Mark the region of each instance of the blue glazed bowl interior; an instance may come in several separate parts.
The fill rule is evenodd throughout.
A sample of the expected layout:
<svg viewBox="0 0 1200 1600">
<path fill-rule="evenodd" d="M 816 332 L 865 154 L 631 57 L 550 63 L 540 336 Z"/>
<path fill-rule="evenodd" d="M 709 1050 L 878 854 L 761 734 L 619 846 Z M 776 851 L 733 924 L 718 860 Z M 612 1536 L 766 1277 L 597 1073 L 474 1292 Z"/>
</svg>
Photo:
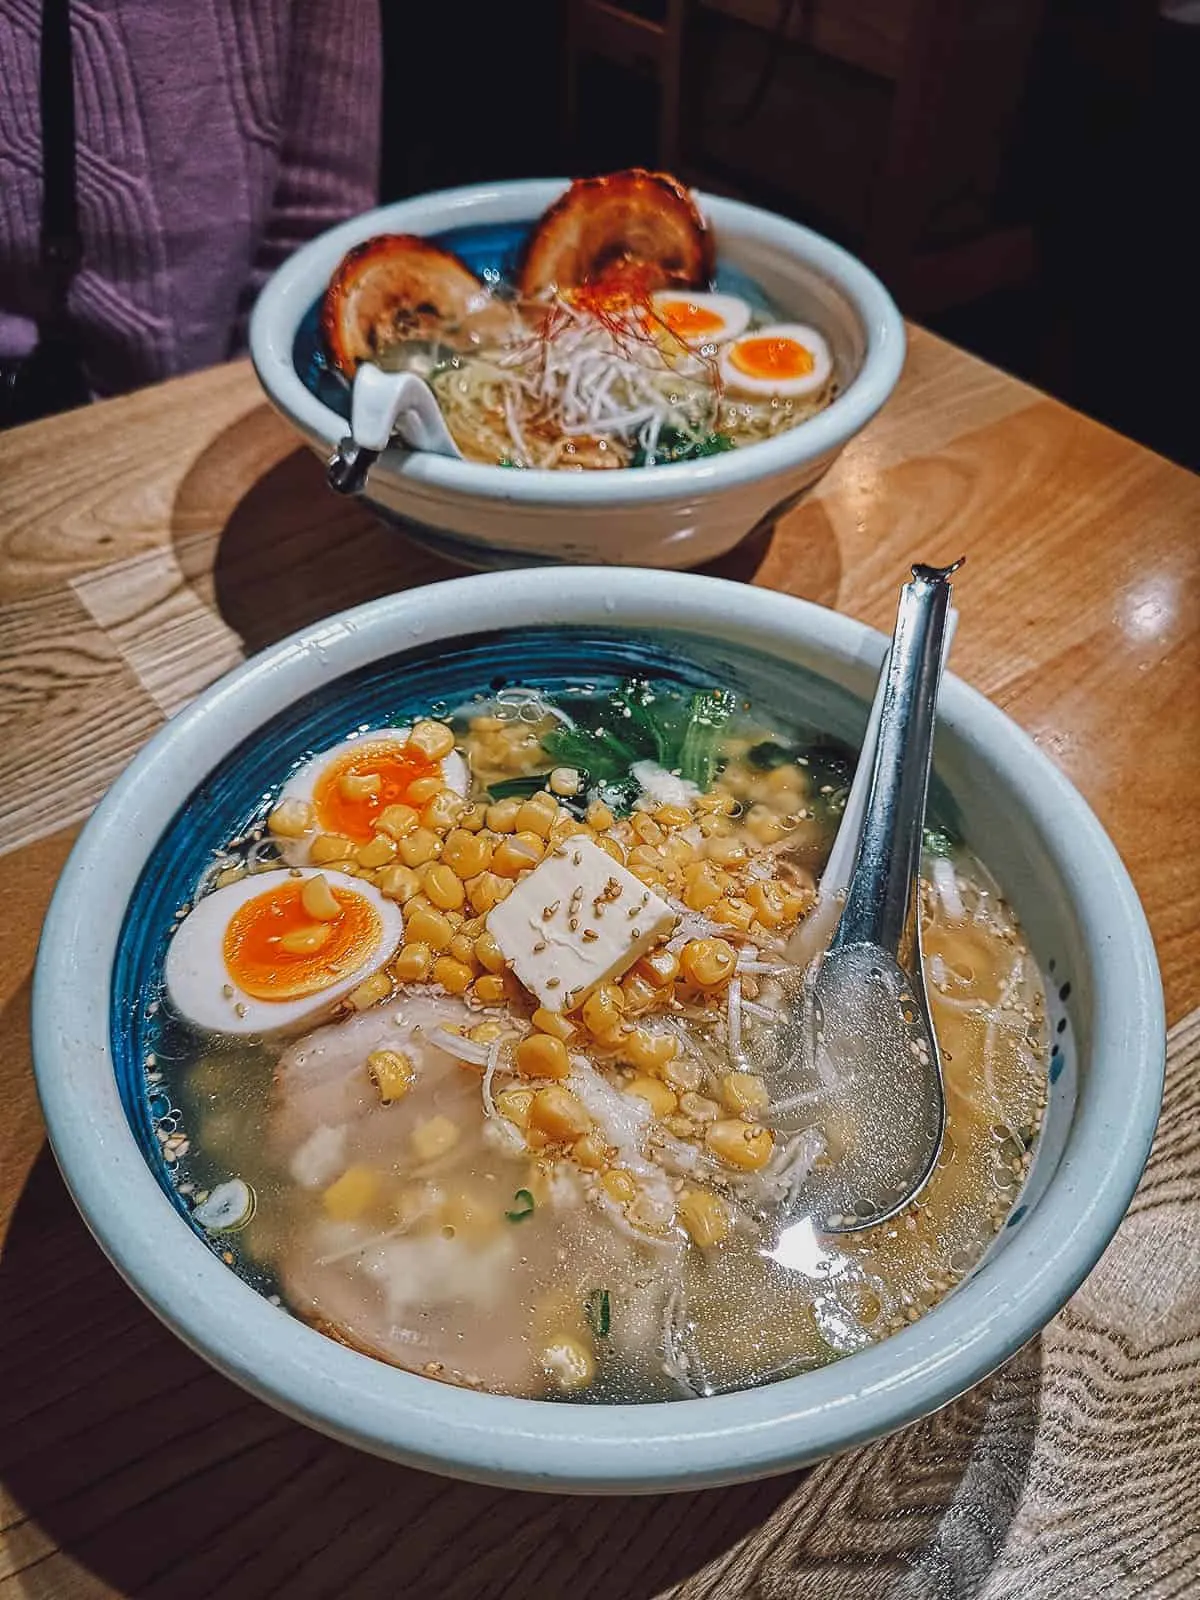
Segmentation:
<svg viewBox="0 0 1200 1600">
<path fill-rule="evenodd" d="M 146 861 L 124 917 L 111 992 L 109 1039 L 121 1101 L 139 1147 L 167 1197 L 209 1248 L 242 1271 L 231 1236 L 212 1237 L 191 1220 L 188 1193 L 213 1181 L 201 1149 L 174 1155 L 188 1134 L 183 1111 L 171 1101 L 159 1067 L 181 1050 L 182 1041 L 163 1004 L 162 973 L 170 934 L 220 848 L 262 823 L 284 779 L 313 754 L 357 732 L 403 724 L 422 714 L 445 715 L 474 696 L 516 684 L 533 684 L 553 692 L 589 684 L 603 686 L 636 673 L 694 689 L 718 683 L 735 689 L 796 735 L 829 736 L 856 750 L 865 725 L 866 707 L 849 691 L 809 671 L 747 648 L 681 633 L 622 631 L 567 626 L 481 634 L 397 653 L 339 678 L 275 716 L 225 757 L 181 806 Z M 1028 931 L 1047 980 L 1047 998 L 1054 1041 L 1050 1067 L 1051 1095 L 1035 1162 L 1023 1196 L 980 1266 L 998 1253 L 1053 1176 L 1070 1128 L 1077 1087 L 1076 1046 L 1069 1018 L 1070 980 L 1056 946 L 1026 917 Z M 987 819 L 978 835 L 955 803 L 956 773 L 936 767 L 930 817 L 959 830 L 985 863 L 994 867 L 1023 917 L 1022 878 L 1036 885 L 1039 870 L 1033 860 L 1008 884 L 1002 863 L 989 862 Z M 252 1269 L 243 1274 L 265 1293 L 275 1287 Z"/>
</svg>

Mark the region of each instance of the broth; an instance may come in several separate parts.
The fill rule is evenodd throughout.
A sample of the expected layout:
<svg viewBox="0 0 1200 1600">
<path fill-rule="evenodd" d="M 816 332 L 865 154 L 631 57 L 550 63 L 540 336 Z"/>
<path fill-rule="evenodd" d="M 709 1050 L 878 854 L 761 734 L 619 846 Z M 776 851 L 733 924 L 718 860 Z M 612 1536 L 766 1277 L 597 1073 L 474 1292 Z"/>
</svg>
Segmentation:
<svg viewBox="0 0 1200 1600">
<path fill-rule="evenodd" d="M 243 1276 L 326 1333 L 384 1360 L 470 1387 L 555 1399 L 630 1402 L 708 1395 L 802 1372 L 846 1355 L 917 1319 L 973 1267 L 1004 1220 L 1022 1184 L 1045 1102 L 1047 1042 L 1041 978 L 1014 916 L 979 860 L 943 831 L 928 834 L 922 885 L 926 982 L 945 1067 L 948 1130 L 938 1166 L 919 1198 L 894 1219 L 856 1236 L 821 1236 L 804 1210 L 805 1176 L 853 1133 L 853 1108 L 820 1100 L 782 1115 L 769 1047 L 789 975 L 788 942 L 806 914 L 835 833 L 852 760 L 834 744 L 792 735 L 757 705 L 641 680 L 550 700 L 533 688 L 509 691 L 413 731 L 426 747 L 425 787 L 369 819 L 367 843 L 333 839 L 299 809 L 303 772 L 283 786 L 266 839 L 223 856 L 205 888 L 268 887 L 339 876 L 404 907 L 404 943 L 342 999 L 336 1016 L 282 1036 L 179 1028 L 180 1048 L 160 1064 L 192 1144 L 175 1169 L 196 1221 Z M 615 868 L 602 891 L 540 905 L 546 931 L 513 953 L 511 927 L 493 913 L 530 884 L 583 874 L 599 849 Z M 603 917 L 642 952 L 594 986 L 556 998 L 538 943 L 571 971 L 611 941 Z M 372 734 L 362 736 L 349 790 L 370 807 Z M 648 923 L 661 900 L 670 917 L 647 941 Z"/>
</svg>

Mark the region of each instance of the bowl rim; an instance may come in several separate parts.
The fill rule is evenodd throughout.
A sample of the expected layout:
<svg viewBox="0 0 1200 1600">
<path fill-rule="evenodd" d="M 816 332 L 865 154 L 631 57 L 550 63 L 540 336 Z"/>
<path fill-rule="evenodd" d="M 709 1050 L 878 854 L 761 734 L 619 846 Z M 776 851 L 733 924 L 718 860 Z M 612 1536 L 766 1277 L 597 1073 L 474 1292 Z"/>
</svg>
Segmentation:
<svg viewBox="0 0 1200 1600">
<path fill-rule="evenodd" d="M 611 508 L 651 504 L 688 495 L 703 497 L 787 472 L 837 451 L 878 412 L 897 384 L 905 359 L 906 337 L 901 313 L 880 280 L 856 257 L 820 233 L 757 206 L 692 190 L 719 240 L 723 229 L 774 244 L 805 262 L 850 299 L 862 326 L 866 347 L 860 371 L 830 406 L 796 428 L 749 448 L 691 462 L 662 464 L 651 471 L 571 473 L 542 469 L 515 470 L 426 453 L 389 449 L 381 459 L 390 469 L 389 478 L 430 490 L 519 504 Z M 332 450 L 349 430 L 346 422 L 304 387 L 291 354 L 298 325 L 346 250 L 375 233 L 392 230 L 427 232 L 468 224 L 483 209 L 518 206 L 532 220 L 567 187 L 569 179 L 548 178 L 462 186 L 393 202 L 359 214 L 309 241 L 278 268 L 261 291 L 251 314 L 249 340 L 252 363 L 266 393 L 291 421 Z"/>
<path fill-rule="evenodd" d="M 179 1217 L 142 1156 L 119 1101 L 108 1043 L 110 978 L 122 919 L 107 922 L 96 907 L 125 906 L 142 865 L 171 815 L 217 761 L 255 727 L 322 682 L 405 648 L 490 630 L 501 615 L 517 626 L 549 622 L 676 628 L 797 659 L 822 658 L 826 672 L 868 698 L 887 641 L 864 623 L 793 597 L 710 577 L 640 569 L 546 568 L 460 578 L 386 597 L 304 628 L 231 672 L 165 725 L 123 773 L 85 827 L 64 869 L 46 917 L 33 984 L 33 1043 L 36 1079 L 52 1146 L 72 1196 L 102 1248 L 153 1312 L 218 1369 L 280 1410 L 342 1440 L 407 1464 L 481 1482 L 572 1492 L 641 1492 L 729 1483 L 782 1471 L 891 1431 L 947 1402 L 998 1366 L 1050 1319 L 1093 1267 L 1125 1213 L 1149 1151 L 1161 1098 L 1165 1044 L 1162 992 L 1151 937 L 1133 884 L 1095 816 L 1064 776 L 1005 714 L 951 674 L 942 687 L 941 726 L 993 764 L 1055 853 L 1095 978 L 1092 1064 L 1059 1169 L 1003 1252 L 951 1297 L 901 1333 L 828 1367 L 763 1387 L 700 1400 L 638 1405 L 564 1405 L 462 1390 L 382 1364 L 334 1342 L 272 1305 L 227 1268 Z"/>
</svg>

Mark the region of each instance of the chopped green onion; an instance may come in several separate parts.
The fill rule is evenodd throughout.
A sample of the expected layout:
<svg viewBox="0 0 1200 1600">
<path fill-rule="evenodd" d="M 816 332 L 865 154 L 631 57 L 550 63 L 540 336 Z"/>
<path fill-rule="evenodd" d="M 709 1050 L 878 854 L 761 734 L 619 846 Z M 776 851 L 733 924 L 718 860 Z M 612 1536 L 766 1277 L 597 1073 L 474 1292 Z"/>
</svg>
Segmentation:
<svg viewBox="0 0 1200 1600">
<path fill-rule="evenodd" d="M 515 1223 L 523 1221 L 533 1214 L 535 1207 L 535 1202 L 532 1193 L 527 1189 L 522 1188 L 516 1191 L 514 1197 L 516 1204 L 515 1208 L 505 1211 L 505 1217 L 511 1222 Z"/>
<path fill-rule="evenodd" d="M 585 1317 L 593 1331 L 599 1337 L 608 1337 L 611 1319 L 610 1298 L 609 1290 L 593 1290 L 585 1302 Z"/>
</svg>

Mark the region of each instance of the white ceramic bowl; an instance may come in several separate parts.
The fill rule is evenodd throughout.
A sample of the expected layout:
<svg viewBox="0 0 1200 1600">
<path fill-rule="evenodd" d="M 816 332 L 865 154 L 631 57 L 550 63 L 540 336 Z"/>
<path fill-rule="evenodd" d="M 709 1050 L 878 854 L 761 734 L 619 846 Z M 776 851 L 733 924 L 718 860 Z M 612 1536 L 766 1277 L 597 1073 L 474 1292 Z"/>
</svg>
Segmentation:
<svg viewBox="0 0 1200 1600">
<path fill-rule="evenodd" d="M 327 1339 L 261 1297 L 223 1264 L 172 1207 L 140 1151 L 118 1093 L 109 1038 L 110 998 L 123 912 L 152 849 L 188 796 L 240 742 L 259 734 L 269 719 L 348 672 L 402 651 L 511 626 L 565 623 L 681 631 L 709 649 L 748 648 L 800 669 L 804 712 L 837 736 L 860 737 L 884 642 L 879 634 L 841 615 L 773 593 L 706 578 L 647 572 L 555 568 L 458 580 L 381 600 L 307 629 L 242 666 L 170 722 L 117 782 L 84 831 L 64 872 L 46 921 L 33 996 L 37 1081 L 54 1150 L 71 1192 L 102 1247 L 148 1305 L 188 1343 L 253 1393 L 334 1436 L 396 1460 L 476 1480 L 522 1487 L 598 1492 L 645 1491 L 719 1484 L 781 1471 L 884 1433 L 945 1403 L 1005 1360 L 1056 1312 L 1099 1258 L 1124 1213 L 1148 1153 L 1161 1095 L 1165 1035 L 1161 993 L 1151 940 L 1136 896 L 1114 849 L 1078 794 L 1013 722 L 956 678 L 944 682 L 935 770 L 962 816 L 965 831 L 1014 902 L 1043 966 L 1054 970 L 1051 1018 L 1069 1058 L 1053 1089 L 1041 1151 L 1020 1209 L 978 1270 L 932 1312 L 894 1337 L 820 1370 L 753 1390 L 693 1401 L 631 1406 L 558 1404 L 469 1392 L 385 1366 Z"/>
<path fill-rule="evenodd" d="M 381 513 L 402 520 L 413 537 L 468 566 L 490 567 L 556 560 L 682 568 L 712 560 L 787 507 L 820 476 L 888 398 L 903 366 L 905 339 L 899 310 L 877 279 L 853 256 L 809 229 L 739 202 L 702 194 L 696 198 L 715 231 L 719 260 L 743 271 L 790 317 L 816 325 L 830 342 L 842 391 L 827 411 L 771 441 L 695 462 L 616 472 L 517 471 L 391 448 L 371 470 L 364 497 Z M 304 387 L 292 353 L 299 325 L 348 248 L 381 232 L 402 231 L 424 235 L 465 226 L 533 221 L 565 189 L 565 180 L 532 180 L 458 189 L 392 204 L 354 218 L 301 248 L 270 279 L 254 308 L 249 342 L 256 371 L 273 404 L 325 458 L 348 432 L 347 422 Z"/>
</svg>

